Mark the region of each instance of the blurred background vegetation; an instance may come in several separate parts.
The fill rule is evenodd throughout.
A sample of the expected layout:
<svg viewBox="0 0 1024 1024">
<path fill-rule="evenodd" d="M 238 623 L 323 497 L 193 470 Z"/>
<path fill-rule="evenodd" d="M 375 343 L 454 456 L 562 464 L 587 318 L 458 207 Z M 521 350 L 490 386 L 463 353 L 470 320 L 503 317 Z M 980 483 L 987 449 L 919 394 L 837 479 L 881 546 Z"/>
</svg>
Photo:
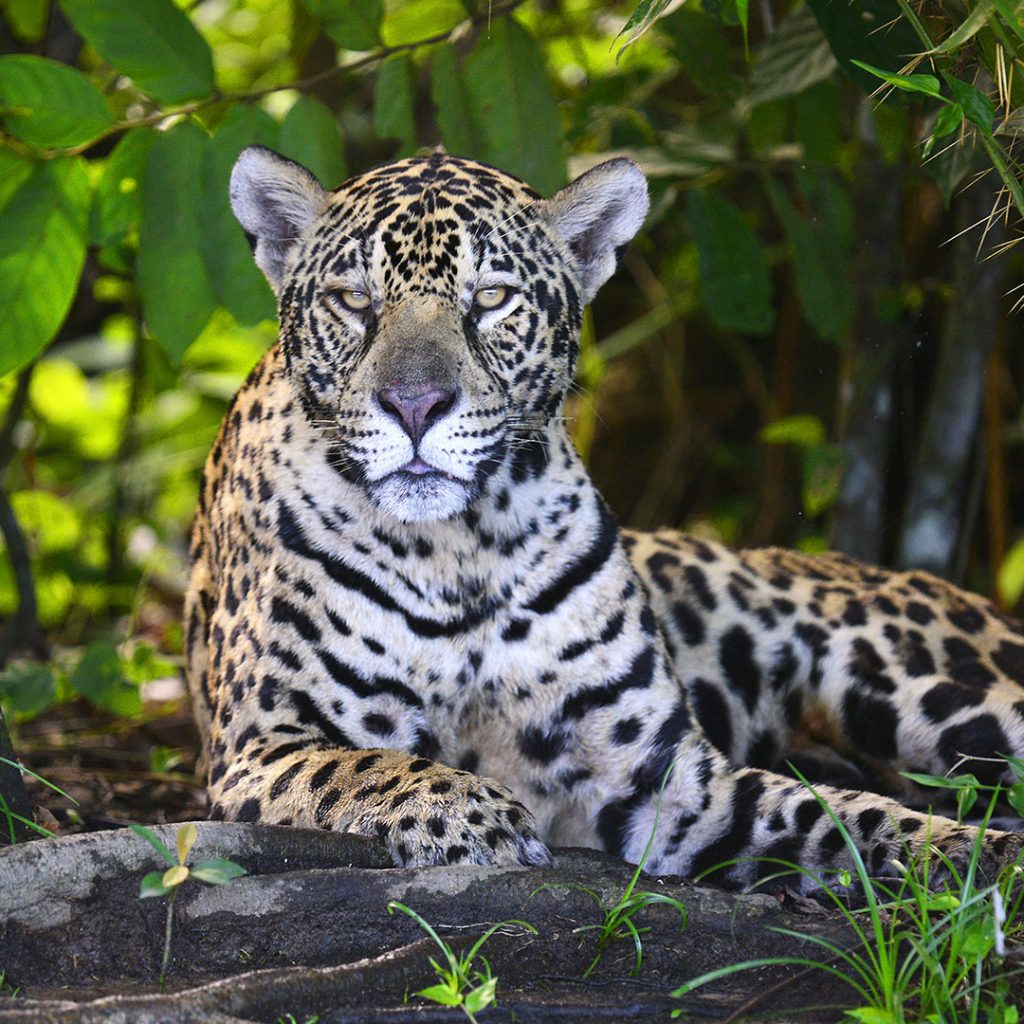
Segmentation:
<svg viewBox="0 0 1024 1024">
<path fill-rule="evenodd" d="M 1024 587 L 1024 358 L 1019 310 L 1021 186 L 1015 146 L 1024 125 L 1024 20 L 1017 0 L 689 0 L 141 0 L 0 0 L 0 524 L 6 556 L 0 560 L 0 697 L 11 721 L 72 703 L 147 722 L 139 686 L 176 675 L 186 543 L 202 465 L 230 397 L 275 337 L 273 300 L 227 207 L 226 182 L 236 154 L 259 141 L 309 166 L 328 186 L 383 161 L 442 146 L 518 173 L 545 195 L 609 154 L 631 154 L 650 176 L 653 205 L 648 225 L 588 317 L 577 390 L 569 402 L 577 442 L 620 519 L 629 526 L 675 525 L 739 545 L 788 544 L 940 572 L 1017 610 Z M 148 772 L 162 778 L 181 760 L 171 746 L 150 741 Z M 20 729 L 27 750 L 46 745 Z"/>
</svg>

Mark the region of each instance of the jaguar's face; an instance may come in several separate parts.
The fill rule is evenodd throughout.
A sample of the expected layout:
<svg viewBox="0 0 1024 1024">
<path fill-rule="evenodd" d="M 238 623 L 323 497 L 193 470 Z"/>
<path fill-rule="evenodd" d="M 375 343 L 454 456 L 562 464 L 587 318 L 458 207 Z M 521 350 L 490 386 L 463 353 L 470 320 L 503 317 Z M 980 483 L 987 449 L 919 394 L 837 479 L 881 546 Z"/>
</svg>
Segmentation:
<svg viewBox="0 0 1024 1024">
<path fill-rule="evenodd" d="M 646 190 L 638 170 L 626 160 L 605 164 L 546 202 L 519 180 L 479 164 L 439 155 L 387 165 L 347 182 L 333 193 L 324 192 L 306 171 L 258 147 L 242 153 L 232 179 L 232 203 L 243 226 L 255 239 L 255 257 L 278 293 L 282 339 L 289 372 L 307 416 L 330 444 L 332 462 L 384 512 L 403 522 L 445 519 L 462 512 L 517 443 L 545 431 L 572 379 L 583 307 L 614 267 L 616 254 L 638 228 L 646 209 Z"/>
</svg>

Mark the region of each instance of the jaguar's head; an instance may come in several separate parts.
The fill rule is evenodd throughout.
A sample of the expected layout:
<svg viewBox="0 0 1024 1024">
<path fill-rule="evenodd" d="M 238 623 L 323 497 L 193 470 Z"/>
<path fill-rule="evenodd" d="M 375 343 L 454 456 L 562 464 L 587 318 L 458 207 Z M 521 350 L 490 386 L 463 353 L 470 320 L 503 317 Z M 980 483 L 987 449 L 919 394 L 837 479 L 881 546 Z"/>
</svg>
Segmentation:
<svg viewBox="0 0 1024 1024">
<path fill-rule="evenodd" d="M 260 146 L 242 152 L 230 179 L 232 208 L 254 247 L 255 258 L 278 297 L 282 343 L 290 376 L 306 414 L 333 446 L 335 463 L 383 512 L 405 522 L 439 520 L 460 514 L 523 438 L 542 434 L 559 410 L 574 373 L 582 311 L 614 270 L 620 253 L 639 229 L 648 208 L 646 184 L 636 164 L 615 158 L 591 170 L 550 199 L 543 200 L 522 181 L 487 166 L 439 154 L 382 166 L 326 192 L 308 171 Z"/>
</svg>

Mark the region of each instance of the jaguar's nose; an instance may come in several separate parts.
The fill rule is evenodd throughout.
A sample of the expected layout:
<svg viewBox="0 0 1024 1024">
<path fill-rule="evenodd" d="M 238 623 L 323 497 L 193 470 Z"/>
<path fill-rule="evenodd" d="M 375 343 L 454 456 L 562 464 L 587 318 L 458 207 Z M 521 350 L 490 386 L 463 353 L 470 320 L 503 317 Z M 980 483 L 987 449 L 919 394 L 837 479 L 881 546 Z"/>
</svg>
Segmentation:
<svg viewBox="0 0 1024 1024">
<path fill-rule="evenodd" d="M 377 392 L 377 398 L 382 409 L 401 424 L 414 443 L 418 445 L 427 430 L 451 410 L 457 398 L 457 391 L 429 384 L 419 385 L 405 385 L 383 388 Z"/>
</svg>

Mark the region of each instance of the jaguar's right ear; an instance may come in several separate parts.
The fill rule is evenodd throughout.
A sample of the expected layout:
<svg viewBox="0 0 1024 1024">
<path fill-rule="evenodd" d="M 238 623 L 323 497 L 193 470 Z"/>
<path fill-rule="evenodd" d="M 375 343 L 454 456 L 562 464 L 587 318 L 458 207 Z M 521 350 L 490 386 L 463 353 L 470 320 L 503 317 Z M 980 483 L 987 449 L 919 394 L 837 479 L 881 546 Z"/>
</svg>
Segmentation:
<svg viewBox="0 0 1024 1024">
<path fill-rule="evenodd" d="M 255 261 L 265 275 L 275 293 L 279 291 L 288 252 L 307 226 L 325 210 L 329 202 L 329 194 L 309 171 L 300 165 L 261 146 L 250 146 L 241 152 L 233 168 L 230 180 L 230 199 L 233 212 L 243 228 L 253 250 Z"/>
</svg>

